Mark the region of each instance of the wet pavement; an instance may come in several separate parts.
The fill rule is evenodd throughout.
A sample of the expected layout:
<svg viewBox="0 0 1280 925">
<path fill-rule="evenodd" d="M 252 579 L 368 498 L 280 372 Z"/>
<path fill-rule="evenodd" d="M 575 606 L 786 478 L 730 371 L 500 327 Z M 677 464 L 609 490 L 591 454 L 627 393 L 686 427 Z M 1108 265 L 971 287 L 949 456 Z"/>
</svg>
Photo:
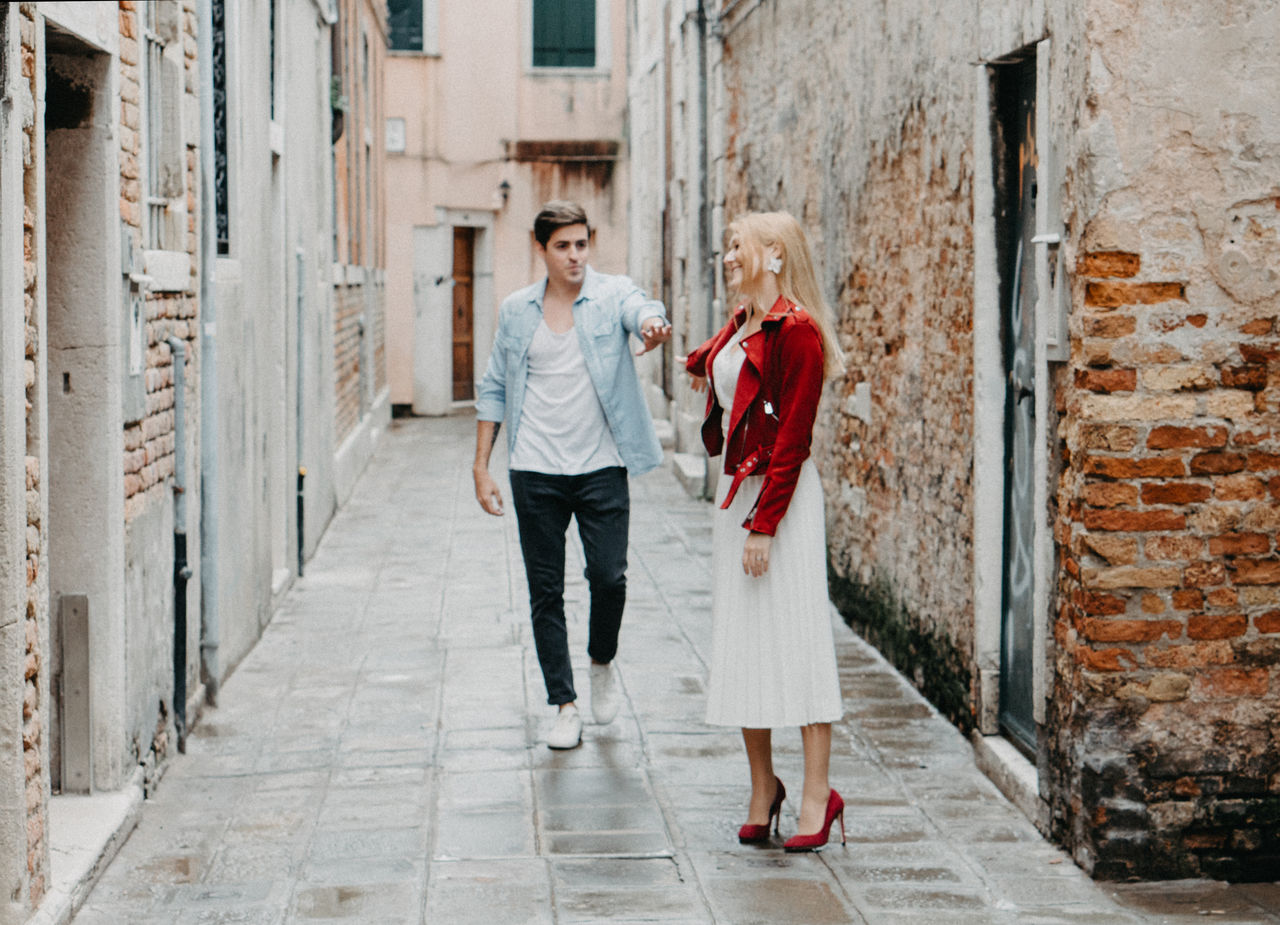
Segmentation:
<svg viewBox="0 0 1280 925">
<path fill-rule="evenodd" d="M 1136 885 L 1095 884 L 1038 833 L 975 767 L 971 745 L 870 648 L 835 620 L 847 716 L 833 731 L 832 782 L 845 795 L 848 842 L 814 855 L 786 855 L 779 839 L 764 847 L 739 846 L 735 831 L 745 817 L 747 775 L 740 735 L 702 724 L 709 643 L 709 505 L 688 499 L 667 468 L 633 480 L 629 599 L 617 663 L 626 700 L 617 719 L 605 728 L 587 723 L 580 749 L 552 753 L 540 741 L 552 721 L 533 650 L 514 514 L 490 519 L 474 502 L 470 472 L 475 430 L 471 417 L 396 421 L 347 506 L 336 516 L 314 558 L 253 650 L 230 677 L 142 810 L 140 823 L 74 919 L 75 925 L 269 925 L 284 922 L 419 923 L 934 923 L 1280 922 L 1280 886 L 1195 883 Z M 575 538 L 565 587 L 579 691 L 586 718 L 585 585 Z M 774 735 L 778 773 L 799 794 L 802 764 L 798 732 L 783 729 Z M 783 807 L 782 838 L 795 831 L 794 798 Z"/>
</svg>

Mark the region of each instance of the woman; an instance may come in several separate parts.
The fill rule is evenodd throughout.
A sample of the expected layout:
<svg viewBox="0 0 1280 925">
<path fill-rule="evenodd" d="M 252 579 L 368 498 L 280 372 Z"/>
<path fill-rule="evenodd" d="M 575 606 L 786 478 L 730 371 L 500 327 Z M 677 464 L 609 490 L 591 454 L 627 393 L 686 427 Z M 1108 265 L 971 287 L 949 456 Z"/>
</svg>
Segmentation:
<svg viewBox="0 0 1280 925">
<path fill-rule="evenodd" d="M 843 715 L 827 596 L 823 496 L 818 474 L 808 454 L 824 378 L 841 373 L 843 365 L 827 308 L 818 289 L 806 240 L 796 220 L 787 213 L 752 213 L 732 223 L 724 263 L 728 283 L 739 301 L 728 324 L 685 359 L 697 391 L 711 385 L 702 436 L 711 457 L 724 453 L 724 475 L 719 481 L 713 533 L 713 642 L 707 722 L 741 727 L 751 773 L 752 790 L 748 820 L 738 833 L 741 843 L 765 842 L 787 792 L 772 767 L 771 729 L 780 726 L 800 726 L 806 767 L 797 834 L 784 843 L 787 851 L 812 851 L 826 844 L 833 819 L 840 818 L 843 843 L 843 800 L 828 782 L 832 722 Z"/>
</svg>

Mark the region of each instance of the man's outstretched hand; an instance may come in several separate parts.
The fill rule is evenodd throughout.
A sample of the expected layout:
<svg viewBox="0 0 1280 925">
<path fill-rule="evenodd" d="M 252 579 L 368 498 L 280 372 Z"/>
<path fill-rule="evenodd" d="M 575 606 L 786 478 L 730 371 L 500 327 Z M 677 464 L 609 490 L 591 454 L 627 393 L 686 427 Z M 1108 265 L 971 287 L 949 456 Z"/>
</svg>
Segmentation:
<svg viewBox="0 0 1280 925">
<path fill-rule="evenodd" d="M 644 342 L 643 347 L 635 352 L 637 356 L 642 355 L 670 340 L 672 328 L 669 323 L 659 318 L 655 317 L 646 320 L 641 326 L 641 332 Z"/>
</svg>

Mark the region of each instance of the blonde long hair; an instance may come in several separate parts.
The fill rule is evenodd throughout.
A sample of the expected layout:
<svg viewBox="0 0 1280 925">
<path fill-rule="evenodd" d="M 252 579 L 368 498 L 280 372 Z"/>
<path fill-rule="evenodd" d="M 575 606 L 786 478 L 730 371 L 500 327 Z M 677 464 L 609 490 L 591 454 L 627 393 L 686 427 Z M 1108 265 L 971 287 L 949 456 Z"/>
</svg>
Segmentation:
<svg viewBox="0 0 1280 925">
<path fill-rule="evenodd" d="M 758 280 L 765 271 L 766 254 L 769 248 L 776 246 L 781 252 L 782 269 L 777 275 L 780 294 L 805 309 L 817 326 L 822 344 L 824 378 L 834 378 L 844 373 L 845 363 L 835 330 L 831 311 L 817 282 L 806 237 L 800 225 L 792 215 L 786 212 L 753 212 L 740 216 L 728 226 L 729 237 L 737 236 L 740 244 L 743 281 L 749 286 Z"/>
</svg>

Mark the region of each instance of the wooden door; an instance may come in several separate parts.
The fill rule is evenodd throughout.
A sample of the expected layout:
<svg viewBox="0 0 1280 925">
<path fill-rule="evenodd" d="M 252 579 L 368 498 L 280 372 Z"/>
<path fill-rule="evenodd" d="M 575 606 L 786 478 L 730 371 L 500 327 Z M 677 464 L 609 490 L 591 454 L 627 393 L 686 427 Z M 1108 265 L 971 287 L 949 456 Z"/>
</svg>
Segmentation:
<svg viewBox="0 0 1280 925">
<path fill-rule="evenodd" d="M 475 229 L 470 227 L 454 227 L 452 286 L 453 300 L 452 327 L 453 401 L 471 400 L 474 396 L 474 333 L 473 312 Z"/>
</svg>

